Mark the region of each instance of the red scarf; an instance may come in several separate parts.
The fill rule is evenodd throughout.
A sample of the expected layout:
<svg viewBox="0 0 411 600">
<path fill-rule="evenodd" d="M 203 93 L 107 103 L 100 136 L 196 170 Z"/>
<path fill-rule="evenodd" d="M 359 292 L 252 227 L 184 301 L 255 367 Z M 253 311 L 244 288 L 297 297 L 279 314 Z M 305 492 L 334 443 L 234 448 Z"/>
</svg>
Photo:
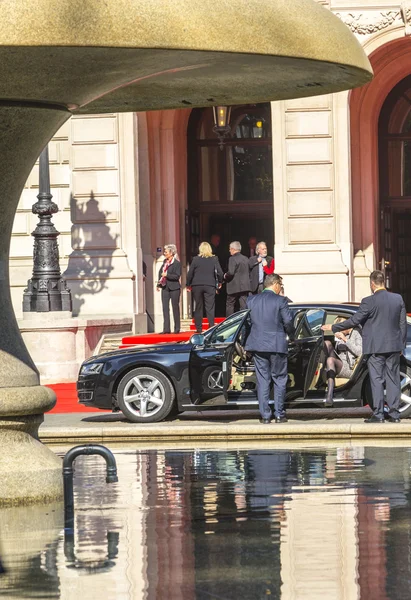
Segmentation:
<svg viewBox="0 0 411 600">
<path fill-rule="evenodd" d="M 167 263 L 163 265 L 163 272 L 167 272 L 168 269 L 173 262 L 174 261 L 174 257 L 171 258 L 171 259 L 166 262 Z M 159 282 L 159 283 L 161 286 L 165 286 L 166 284 L 167 278 L 166 276 L 162 276 Z"/>
</svg>

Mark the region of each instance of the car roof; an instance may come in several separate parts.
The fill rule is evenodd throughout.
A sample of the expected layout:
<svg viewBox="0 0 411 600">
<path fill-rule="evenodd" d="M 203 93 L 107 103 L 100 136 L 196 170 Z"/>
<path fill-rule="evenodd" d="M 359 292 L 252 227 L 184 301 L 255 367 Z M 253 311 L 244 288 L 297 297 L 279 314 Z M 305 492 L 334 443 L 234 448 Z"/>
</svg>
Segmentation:
<svg viewBox="0 0 411 600">
<path fill-rule="evenodd" d="M 359 303 L 355 302 L 340 302 L 342 303 L 334 302 L 309 302 L 305 303 L 290 303 L 290 308 L 320 308 L 333 310 L 337 309 L 338 310 L 353 310 L 358 309 Z"/>
</svg>

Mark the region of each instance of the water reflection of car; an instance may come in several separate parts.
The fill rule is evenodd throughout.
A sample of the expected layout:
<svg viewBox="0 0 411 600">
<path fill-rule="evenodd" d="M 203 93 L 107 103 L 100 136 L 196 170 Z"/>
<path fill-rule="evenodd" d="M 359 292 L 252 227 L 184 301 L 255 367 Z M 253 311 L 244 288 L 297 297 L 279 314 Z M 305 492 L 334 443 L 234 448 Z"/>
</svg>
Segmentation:
<svg viewBox="0 0 411 600">
<path fill-rule="evenodd" d="M 244 309 L 203 334 L 195 334 L 186 342 L 141 346 L 115 351 L 90 358 L 82 364 L 77 385 L 79 402 L 90 407 L 120 411 L 132 422 L 156 422 L 178 412 L 211 409 L 257 409 L 255 368 L 252 357 L 243 349 L 249 326 L 248 311 Z M 286 401 L 288 406 L 324 406 L 326 386 L 321 367 L 323 359 L 323 333 L 320 327 L 326 323 L 333 323 L 337 317 L 347 318 L 357 310 L 358 305 L 346 304 L 291 304 L 296 330 L 294 339 L 289 342 L 289 374 Z M 366 359 L 363 355 L 357 361 L 351 377 L 347 379 L 337 378 L 334 397 L 335 408 L 372 405 Z M 411 416 L 411 320 L 408 319 L 407 347 L 401 360 L 401 416 Z M 325 334 L 333 342 L 335 337 Z"/>
</svg>

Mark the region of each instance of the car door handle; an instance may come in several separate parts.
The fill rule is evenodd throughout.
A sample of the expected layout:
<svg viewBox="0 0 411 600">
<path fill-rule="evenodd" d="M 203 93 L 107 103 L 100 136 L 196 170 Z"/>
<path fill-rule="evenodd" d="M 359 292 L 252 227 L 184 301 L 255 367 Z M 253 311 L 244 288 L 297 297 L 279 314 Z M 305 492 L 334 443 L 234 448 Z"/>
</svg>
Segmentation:
<svg viewBox="0 0 411 600">
<path fill-rule="evenodd" d="M 224 355 L 222 354 L 218 354 L 213 358 L 219 359 L 223 359 L 224 357 Z"/>
</svg>

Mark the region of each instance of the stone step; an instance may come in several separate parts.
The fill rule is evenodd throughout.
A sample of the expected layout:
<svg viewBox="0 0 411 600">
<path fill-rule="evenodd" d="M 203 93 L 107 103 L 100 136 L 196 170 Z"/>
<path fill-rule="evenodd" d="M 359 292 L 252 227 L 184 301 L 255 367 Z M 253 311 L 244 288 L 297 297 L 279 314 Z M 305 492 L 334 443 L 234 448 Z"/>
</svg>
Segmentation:
<svg viewBox="0 0 411 600">
<path fill-rule="evenodd" d="M 121 344 L 122 338 L 126 336 L 126 335 L 130 335 L 130 332 L 125 332 L 121 334 L 111 335 L 104 335 L 101 344 L 98 345 L 94 354 L 101 354 L 115 350 L 118 350 Z"/>
</svg>

